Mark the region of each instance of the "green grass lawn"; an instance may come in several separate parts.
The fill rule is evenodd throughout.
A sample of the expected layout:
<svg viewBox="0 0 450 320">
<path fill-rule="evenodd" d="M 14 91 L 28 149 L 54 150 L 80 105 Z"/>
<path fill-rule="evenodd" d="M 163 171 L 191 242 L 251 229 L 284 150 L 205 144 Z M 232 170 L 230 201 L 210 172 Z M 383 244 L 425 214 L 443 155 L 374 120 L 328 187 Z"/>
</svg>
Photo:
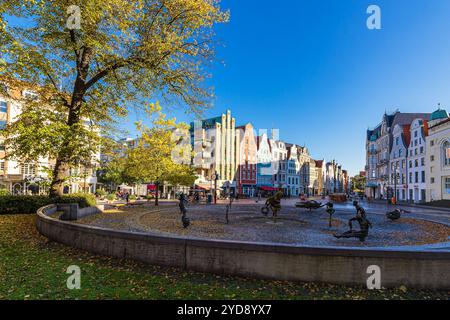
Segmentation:
<svg viewBox="0 0 450 320">
<path fill-rule="evenodd" d="M 35 215 L 0 215 L 0 299 L 448 299 L 448 292 L 420 291 L 402 287 L 397 289 L 376 291 L 370 291 L 363 288 L 322 284 L 269 281 L 212 275 L 146 265 L 139 263 L 94 255 L 49 241 L 35 230 Z M 81 290 L 69 290 L 66 286 L 67 277 L 66 270 L 69 265 L 78 265 L 81 269 Z"/>
</svg>

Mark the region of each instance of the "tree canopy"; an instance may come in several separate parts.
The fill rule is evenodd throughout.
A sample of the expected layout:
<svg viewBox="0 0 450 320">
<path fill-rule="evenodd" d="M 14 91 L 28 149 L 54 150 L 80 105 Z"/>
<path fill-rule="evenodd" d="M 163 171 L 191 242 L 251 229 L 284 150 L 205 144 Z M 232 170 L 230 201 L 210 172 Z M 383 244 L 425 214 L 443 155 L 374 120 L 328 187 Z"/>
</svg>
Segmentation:
<svg viewBox="0 0 450 320">
<path fill-rule="evenodd" d="M 213 25 L 228 21 L 228 13 L 221 10 L 218 0 L 12 0 L 0 3 L 0 79 L 8 82 L 23 81 L 38 93 L 39 99 L 23 99 L 23 112 L 6 131 L 10 157 L 35 159 L 39 156 L 49 156 L 56 159 L 52 185 L 52 195 L 60 194 L 70 166 L 89 162 L 101 143 L 100 129 L 108 128 L 117 117 L 126 115 L 129 108 L 142 106 L 154 97 L 173 98 L 194 113 L 199 113 L 207 106 L 213 92 L 204 85 L 205 78 L 209 75 L 205 67 L 214 56 Z M 80 9 L 80 28 L 73 28 L 67 21 L 77 18 L 73 5 Z M 27 22 L 11 25 L 5 15 L 22 18 Z"/>
<path fill-rule="evenodd" d="M 140 134 L 137 144 L 133 147 L 119 146 L 113 154 L 110 160 L 106 164 L 104 171 L 104 179 L 117 185 L 123 183 L 160 183 L 165 182 L 175 185 L 190 186 L 194 184 L 196 177 L 194 170 L 190 167 L 191 151 L 192 149 L 189 140 L 189 131 L 187 125 L 183 123 L 177 123 L 175 118 L 168 118 L 162 113 L 160 105 L 157 103 L 148 105 L 147 111 L 152 125 L 148 127 L 140 123 L 136 124 Z"/>
</svg>

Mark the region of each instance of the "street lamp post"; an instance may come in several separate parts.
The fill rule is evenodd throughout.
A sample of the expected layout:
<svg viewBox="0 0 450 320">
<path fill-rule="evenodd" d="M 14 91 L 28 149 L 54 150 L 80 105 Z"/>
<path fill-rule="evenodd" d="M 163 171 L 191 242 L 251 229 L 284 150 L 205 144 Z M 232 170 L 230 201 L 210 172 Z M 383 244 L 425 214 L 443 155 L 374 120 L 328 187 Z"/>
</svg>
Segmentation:
<svg viewBox="0 0 450 320">
<path fill-rule="evenodd" d="M 217 204 L 217 183 L 220 177 L 219 176 L 218 172 L 216 171 L 215 170 L 214 179 L 214 204 Z"/>
<path fill-rule="evenodd" d="M 395 203 L 396 205 L 398 200 L 397 191 L 397 180 L 399 177 L 398 166 L 396 162 L 395 167 L 395 169 L 394 174 L 395 172 L 394 178 L 395 176 L 394 187 L 394 191 Z"/>
</svg>

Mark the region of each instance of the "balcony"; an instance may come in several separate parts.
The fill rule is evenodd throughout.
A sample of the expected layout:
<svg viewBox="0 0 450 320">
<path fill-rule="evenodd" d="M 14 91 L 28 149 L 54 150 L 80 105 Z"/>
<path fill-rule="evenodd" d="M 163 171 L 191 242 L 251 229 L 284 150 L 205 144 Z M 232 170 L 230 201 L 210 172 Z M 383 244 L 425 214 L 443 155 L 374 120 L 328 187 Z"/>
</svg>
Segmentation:
<svg viewBox="0 0 450 320">
<path fill-rule="evenodd" d="M 368 152 L 369 155 L 374 155 L 378 154 L 379 151 L 375 149 L 369 149 Z"/>
<path fill-rule="evenodd" d="M 202 142 L 202 147 L 205 148 L 211 148 L 212 144 L 212 142 L 207 140 L 206 140 Z"/>
<path fill-rule="evenodd" d="M 205 159 L 211 159 L 211 153 L 207 152 L 202 152 L 202 158 Z"/>
</svg>

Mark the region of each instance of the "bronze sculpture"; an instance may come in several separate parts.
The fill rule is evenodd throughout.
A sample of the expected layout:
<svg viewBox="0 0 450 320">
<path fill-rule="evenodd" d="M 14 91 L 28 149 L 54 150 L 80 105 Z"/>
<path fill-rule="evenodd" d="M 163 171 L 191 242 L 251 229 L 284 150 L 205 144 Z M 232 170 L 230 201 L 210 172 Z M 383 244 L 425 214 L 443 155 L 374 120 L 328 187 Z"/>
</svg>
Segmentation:
<svg viewBox="0 0 450 320">
<path fill-rule="evenodd" d="M 315 210 L 321 208 L 325 206 L 325 205 L 321 203 L 314 200 L 309 200 L 311 201 L 302 202 L 298 202 L 294 205 L 298 208 L 310 209 L 308 210 L 310 211 Z"/>
<path fill-rule="evenodd" d="M 367 219 L 365 211 L 359 204 L 356 200 L 353 204 L 357 211 L 356 217 L 349 219 L 349 226 L 350 230 L 346 232 L 339 235 L 335 234 L 334 236 L 339 239 L 340 238 L 358 238 L 362 242 L 364 242 L 368 235 L 369 229 L 373 227 L 370 221 Z M 353 221 L 357 221 L 361 229 L 357 231 L 353 230 L 353 224 L 352 226 Z"/>
<path fill-rule="evenodd" d="M 274 195 L 275 196 L 270 197 L 266 200 L 265 207 L 262 208 L 261 211 L 264 215 L 268 215 L 269 209 L 271 210 L 273 215 L 273 219 L 276 220 L 278 213 L 281 209 L 281 200 L 283 196 L 283 192 L 279 191 Z"/>
<path fill-rule="evenodd" d="M 388 212 L 386 215 L 387 218 L 393 221 L 398 220 L 400 219 L 402 214 L 404 213 L 408 213 L 409 212 L 401 209 L 397 209 L 391 212 Z"/>
<path fill-rule="evenodd" d="M 229 224 L 229 212 L 231 209 L 234 199 L 229 192 L 229 204 L 227 204 L 226 209 L 226 223 Z"/>
<path fill-rule="evenodd" d="M 182 215 L 182 219 L 181 217 L 182 223 L 184 228 L 188 228 L 190 224 L 190 219 L 186 216 L 187 212 L 186 206 L 188 202 L 188 201 L 185 194 L 183 193 L 181 193 L 179 199 L 179 205 L 180 211 Z"/>
<path fill-rule="evenodd" d="M 333 227 L 332 226 L 332 216 L 335 212 L 334 206 L 333 203 L 329 202 L 326 205 L 327 208 L 326 211 L 329 215 L 329 228 Z"/>
</svg>

